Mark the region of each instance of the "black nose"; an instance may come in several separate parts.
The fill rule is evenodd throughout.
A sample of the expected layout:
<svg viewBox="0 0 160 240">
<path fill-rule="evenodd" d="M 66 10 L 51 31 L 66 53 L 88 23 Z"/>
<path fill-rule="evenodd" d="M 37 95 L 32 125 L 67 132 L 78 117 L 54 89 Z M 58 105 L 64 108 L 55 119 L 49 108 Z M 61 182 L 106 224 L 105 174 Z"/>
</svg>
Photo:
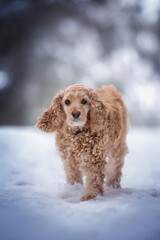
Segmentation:
<svg viewBox="0 0 160 240">
<path fill-rule="evenodd" d="M 78 111 L 76 110 L 72 112 L 72 114 L 73 118 L 78 119 L 81 113 Z"/>
</svg>

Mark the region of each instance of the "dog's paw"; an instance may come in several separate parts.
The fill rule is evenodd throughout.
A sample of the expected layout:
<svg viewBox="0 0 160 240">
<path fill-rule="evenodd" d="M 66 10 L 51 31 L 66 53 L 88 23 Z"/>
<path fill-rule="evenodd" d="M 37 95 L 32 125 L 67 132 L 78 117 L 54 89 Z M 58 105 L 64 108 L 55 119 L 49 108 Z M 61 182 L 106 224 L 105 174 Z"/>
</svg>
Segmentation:
<svg viewBox="0 0 160 240">
<path fill-rule="evenodd" d="M 121 188 L 121 186 L 120 182 L 116 181 L 108 182 L 110 181 L 106 182 L 106 186 L 109 187 L 115 188 L 116 189 Z"/>
<path fill-rule="evenodd" d="M 116 189 L 121 188 L 121 184 L 118 182 L 114 182 L 112 186 L 112 187 Z"/>
<path fill-rule="evenodd" d="M 80 201 L 87 201 L 95 198 L 98 194 L 96 193 L 91 192 L 87 193 L 83 195 L 82 196 L 80 199 Z"/>
</svg>

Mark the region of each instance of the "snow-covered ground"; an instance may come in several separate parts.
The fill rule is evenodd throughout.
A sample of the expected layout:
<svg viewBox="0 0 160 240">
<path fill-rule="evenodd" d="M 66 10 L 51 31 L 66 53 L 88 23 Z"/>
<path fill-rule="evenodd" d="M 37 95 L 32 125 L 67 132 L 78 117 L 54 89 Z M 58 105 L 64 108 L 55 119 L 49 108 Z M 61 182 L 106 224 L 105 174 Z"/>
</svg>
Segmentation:
<svg viewBox="0 0 160 240">
<path fill-rule="evenodd" d="M 0 127 L 0 240 L 53 240 L 64 239 L 75 240 L 79 239 L 120 240 L 160 240 L 160 129 L 155 129 L 133 128 L 128 135 L 128 144 L 130 152 L 127 156 L 123 170 L 122 189 L 118 190 L 105 187 L 105 191 L 104 196 L 99 196 L 94 200 L 83 202 L 79 201 L 83 188 L 82 186 L 78 185 L 71 186 L 66 184 L 63 168 L 59 154 L 55 147 L 54 134 L 46 134 L 29 127 Z"/>
</svg>

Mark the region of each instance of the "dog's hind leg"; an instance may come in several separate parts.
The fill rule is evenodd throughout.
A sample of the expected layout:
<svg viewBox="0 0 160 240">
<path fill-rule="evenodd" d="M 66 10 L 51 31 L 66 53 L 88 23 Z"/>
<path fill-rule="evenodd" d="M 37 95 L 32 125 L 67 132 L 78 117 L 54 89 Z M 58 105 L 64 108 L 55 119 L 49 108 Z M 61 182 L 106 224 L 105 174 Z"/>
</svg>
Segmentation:
<svg viewBox="0 0 160 240">
<path fill-rule="evenodd" d="M 124 162 L 124 158 L 128 151 L 128 149 L 126 143 L 124 142 L 125 143 L 121 143 L 115 148 L 113 148 L 111 153 L 109 157 L 108 163 L 106 165 L 106 185 L 115 188 L 119 188 L 121 187 L 120 182 L 121 182 L 122 170 L 121 172 Z"/>
</svg>

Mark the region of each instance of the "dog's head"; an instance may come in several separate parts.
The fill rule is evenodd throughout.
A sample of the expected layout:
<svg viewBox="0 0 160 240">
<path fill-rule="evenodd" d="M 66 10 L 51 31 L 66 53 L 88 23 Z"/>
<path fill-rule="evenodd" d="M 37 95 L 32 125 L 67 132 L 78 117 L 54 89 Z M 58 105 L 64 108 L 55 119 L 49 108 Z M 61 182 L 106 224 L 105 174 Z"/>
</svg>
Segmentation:
<svg viewBox="0 0 160 240">
<path fill-rule="evenodd" d="M 73 129 L 78 129 L 76 128 L 82 129 L 88 121 L 90 127 L 92 131 L 99 131 L 104 128 L 107 118 L 107 114 L 104 106 L 93 89 L 85 87 L 82 85 L 72 85 L 59 92 L 53 99 L 50 107 L 43 112 L 42 117 L 40 117 L 36 125 L 37 127 L 46 132 L 52 132 L 61 129 L 64 123 L 69 127 Z"/>
</svg>

